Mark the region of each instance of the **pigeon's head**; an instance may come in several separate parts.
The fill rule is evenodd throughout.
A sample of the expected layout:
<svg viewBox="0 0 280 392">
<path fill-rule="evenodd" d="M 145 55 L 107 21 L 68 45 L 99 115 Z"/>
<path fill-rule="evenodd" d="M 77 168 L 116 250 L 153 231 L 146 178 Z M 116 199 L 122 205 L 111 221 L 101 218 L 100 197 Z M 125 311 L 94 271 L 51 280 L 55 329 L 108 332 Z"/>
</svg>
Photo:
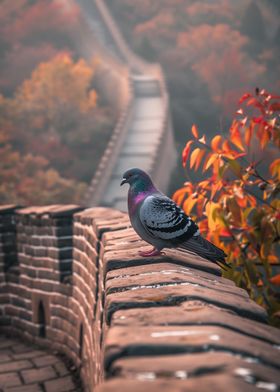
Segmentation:
<svg viewBox="0 0 280 392">
<path fill-rule="evenodd" d="M 135 168 L 127 170 L 123 175 L 123 178 L 120 185 L 122 186 L 123 184 L 128 183 L 129 185 L 141 188 L 149 187 L 149 185 L 153 183 L 152 182 L 150 178 L 147 173 L 146 174 L 143 170 L 136 168 Z"/>
</svg>

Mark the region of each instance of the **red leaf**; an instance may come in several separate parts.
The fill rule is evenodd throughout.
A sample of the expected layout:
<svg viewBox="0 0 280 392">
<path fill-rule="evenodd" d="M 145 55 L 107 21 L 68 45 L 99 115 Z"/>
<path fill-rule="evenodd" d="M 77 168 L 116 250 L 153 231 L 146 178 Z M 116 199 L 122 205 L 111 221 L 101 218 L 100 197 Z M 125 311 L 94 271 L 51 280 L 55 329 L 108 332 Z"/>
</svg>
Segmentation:
<svg viewBox="0 0 280 392">
<path fill-rule="evenodd" d="M 223 237 L 232 237 L 231 233 L 225 228 L 224 228 L 220 230 L 219 235 Z"/>
<path fill-rule="evenodd" d="M 192 130 L 191 130 L 194 137 L 198 139 L 199 137 L 197 126 L 194 124 L 192 126 Z"/>
<path fill-rule="evenodd" d="M 274 102 L 276 103 L 272 103 L 269 107 L 269 110 L 273 112 L 280 111 L 280 102 Z"/>
<path fill-rule="evenodd" d="M 193 140 L 191 140 L 187 142 L 185 147 L 182 153 L 182 163 L 185 168 L 186 164 L 189 154 L 191 146 L 193 142 Z"/>
<path fill-rule="evenodd" d="M 278 274 L 276 275 L 270 279 L 270 282 L 275 285 L 280 286 L 280 274 Z"/>
<path fill-rule="evenodd" d="M 260 117 L 253 117 L 253 122 L 257 124 L 266 124 L 266 121 L 265 121 L 263 116 L 258 116 Z"/>
<path fill-rule="evenodd" d="M 239 103 L 240 104 L 241 104 L 250 97 L 252 97 L 252 94 L 248 93 L 246 93 L 240 98 Z"/>
</svg>

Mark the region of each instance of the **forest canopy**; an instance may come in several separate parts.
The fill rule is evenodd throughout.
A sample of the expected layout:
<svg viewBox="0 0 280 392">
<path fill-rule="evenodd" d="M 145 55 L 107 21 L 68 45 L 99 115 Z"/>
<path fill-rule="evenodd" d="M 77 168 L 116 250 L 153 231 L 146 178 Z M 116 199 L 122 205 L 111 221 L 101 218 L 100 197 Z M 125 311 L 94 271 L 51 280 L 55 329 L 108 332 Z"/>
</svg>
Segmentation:
<svg viewBox="0 0 280 392">
<path fill-rule="evenodd" d="M 75 202 L 81 202 L 88 184 L 92 177 L 111 133 L 114 117 L 112 111 L 101 97 L 95 86 L 95 74 L 97 59 L 89 61 L 82 58 L 76 40 L 80 27 L 83 22 L 80 11 L 75 2 L 58 0 L 20 0 L 16 2 L 5 0 L 0 4 L 0 174 L 0 203 L 37 204 Z"/>
<path fill-rule="evenodd" d="M 178 150 L 182 149 L 194 121 L 202 129 L 206 129 L 209 135 L 214 135 L 217 129 L 225 133 L 237 108 L 238 97 L 245 92 L 261 86 L 276 94 L 280 86 L 279 73 L 280 42 L 279 1 L 247 0 L 155 0 L 151 2 L 147 0 L 106 0 L 128 42 L 139 55 L 152 62 L 159 62 L 164 69 L 169 91 L 172 116 Z M 173 184 L 173 190 L 182 182 L 183 171 L 179 177 L 177 170 L 177 184 Z"/>
</svg>

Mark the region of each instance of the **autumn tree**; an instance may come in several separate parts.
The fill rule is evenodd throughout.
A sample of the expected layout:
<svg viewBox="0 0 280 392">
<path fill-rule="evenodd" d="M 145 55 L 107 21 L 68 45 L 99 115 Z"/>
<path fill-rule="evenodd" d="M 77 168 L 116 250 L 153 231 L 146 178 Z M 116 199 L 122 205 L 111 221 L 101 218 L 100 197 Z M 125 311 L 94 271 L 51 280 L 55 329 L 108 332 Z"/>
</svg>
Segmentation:
<svg viewBox="0 0 280 392">
<path fill-rule="evenodd" d="M 25 204 L 51 202 L 76 202 L 80 200 L 85 190 L 85 181 L 89 181 L 92 177 L 108 140 L 112 127 L 112 118 L 110 108 L 99 107 L 97 103 L 97 93 L 92 87 L 94 72 L 94 66 L 88 64 L 83 60 L 74 61 L 69 54 L 64 53 L 47 62 L 40 64 L 33 72 L 30 79 L 26 80 L 16 91 L 12 98 L 0 97 L 1 163 L 0 167 L 1 187 L 1 202 L 16 201 Z"/>
<path fill-rule="evenodd" d="M 48 161 L 44 157 L 27 153 L 22 153 L 16 150 L 17 140 L 16 129 L 12 120 L 13 108 L 11 101 L 6 99 L 0 95 L 0 199 L 0 203 L 12 203 L 25 205 L 36 204 L 64 203 L 69 202 L 79 202 L 85 191 L 86 185 L 80 182 L 70 179 L 63 178 L 55 169 L 51 167 Z"/>
<path fill-rule="evenodd" d="M 74 61 L 69 54 L 65 53 L 56 56 L 52 60 L 40 64 L 33 72 L 30 79 L 26 80 L 17 90 L 11 103 L 14 109 L 14 120 L 17 131 L 17 138 L 16 143 L 21 152 L 25 153 L 30 152 L 44 157 L 64 176 L 84 181 L 90 180 L 111 132 L 113 117 L 109 108 L 97 104 L 97 93 L 92 87 L 95 69 L 94 64 L 90 65 L 83 60 Z"/>
<path fill-rule="evenodd" d="M 234 119 L 229 131 L 229 136 L 217 134 L 208 144 L 205 135 L 200 136 L 196 126 L 191 127 L 194 138 L 188 141 L 183 152 L 183 166 L 189 165 L 190 169 L 195 170 L 201 169 L 205 176 L 204 180 L 197 182 L 193 181 L 185 183 L 183 188 L 174 193 L 174 200 L 182 206 L 186 213 L 196 216 L 201 231 L 206 237 L 224 250 L 228 256 L 228 261 L 233 267 L 224 274 L 236 282 L 240 286 L 247 289 L 252 297 L 259 303 L 267 308 L 274 322 L 280 313 L 280 305 L 278 300 L 276 287 L 280 284 L 280 274 L 277 274 L 275 267 L 279 265 L 280 223 L 280 161 L 279 157 L 280 143 L 280 125 L 279 121 L 280 97 L 257 89 L 255 96 L 251 94 L 245 94 L 239 102 L 244 106 L 238 110 L 238 118 Z"/>
</svg>

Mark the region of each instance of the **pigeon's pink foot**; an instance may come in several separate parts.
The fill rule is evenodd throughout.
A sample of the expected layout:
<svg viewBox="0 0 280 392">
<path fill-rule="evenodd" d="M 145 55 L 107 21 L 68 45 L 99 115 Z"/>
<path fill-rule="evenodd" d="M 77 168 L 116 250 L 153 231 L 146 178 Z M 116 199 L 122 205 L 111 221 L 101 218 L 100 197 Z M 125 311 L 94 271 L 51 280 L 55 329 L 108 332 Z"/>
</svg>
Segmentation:
<svg viewBox="0 0 280 392">
<path fill-rule="evenodd" d="M 153 249 L 149 251 L 140 251 L 138 252 L 140 256 L 144 257 L 148 257 L 155 256 L 163 255 L 164 253 L 160 251 L 155 248 L 151 248 Z"/>
</svg>

